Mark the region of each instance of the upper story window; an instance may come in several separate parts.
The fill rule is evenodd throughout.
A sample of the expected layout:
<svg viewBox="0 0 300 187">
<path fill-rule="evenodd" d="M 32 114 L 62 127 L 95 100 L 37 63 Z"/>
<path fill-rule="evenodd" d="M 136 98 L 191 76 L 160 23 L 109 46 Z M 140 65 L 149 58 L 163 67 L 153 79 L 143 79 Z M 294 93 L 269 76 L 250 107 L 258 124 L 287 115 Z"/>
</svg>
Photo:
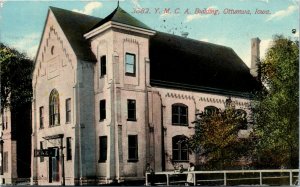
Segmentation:
<svg viewBox="0 0 300 187">
<path fill-rule="evenodd" d="M 105 118 L 106 120 L 106 100 L 100 100 L 100 105 L 99 103 L 100 107 L 99 105 L 100 115 L 100 121 L 104 120 Z"/>
<path fill-rule="evenodd" d="M 102 76 L 106 75 L 106 56 L 105 55 L 101 57 L 100 60 L 100 77 L 104 77 Z"/>
<path fill-rule="evenodd" d="M 189 159 L 188 145 L 186 139 L 187 141 L 187 137 L 186 137 L 182 135 L 177 135 L 179 136 L 174 136 L 172 139 L 172 152 L 173 160 L 176 161 L 188 161 Z"/>
<path fill-rule="evenodd" d="M 70 123 L 71 121 L 71 99 L 69 98 L 67 99 L 66 100 L 66 123 Z"/>
<path fill-rule="evenodd" d="M 131 76 L 135 76 L 136 62 L 136 58 L 135 54 L 127 53 L 126 52 L 125 59 L 125 74 Z"/>
<path fill-rule="evenodd" d="M 188 107 L 186 105 L 182 104 L 173 104 L 172 107 L 172 124 L 174 125 L 178 125 L 187 126 L 188 124 Z"/>
<path fill-rule="evenodd" d="M 60 121 L 59 103 L 59 95 L 56 89 L 53 89 L 50 94 L 49 101 L 49 124 L 50 126 L 59 125 Z"/>
<path fill-rule="evenodd" d="M 128 118 L 126 119 L 129 121 L 136 121 L 136 100 L 134 100 L 128 99 L 127 102 L 127 111 L 128 109 L 127 114 Z"/>
<path fill-rule="evenodd" d="M 39 108 L 39 119 L 40 121 L 39 120 L 40 124 L 40 129 L 43 129 L 44 127 L 44 107 L 43 106 Z"/>
<path fill-rule="evenodd" d="M 217 107 L 213 106 L 208 106 L 204 108 L 204 113 L 208 115 L 212 115 L 217 113 L 219 109 Z"/>
</svg>

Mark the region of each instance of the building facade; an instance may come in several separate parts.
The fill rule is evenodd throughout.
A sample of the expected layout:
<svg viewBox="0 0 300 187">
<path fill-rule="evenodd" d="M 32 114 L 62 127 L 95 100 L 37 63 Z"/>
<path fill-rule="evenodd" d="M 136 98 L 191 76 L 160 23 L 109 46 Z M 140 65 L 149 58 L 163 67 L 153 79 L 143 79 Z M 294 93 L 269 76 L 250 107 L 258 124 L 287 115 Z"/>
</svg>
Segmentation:
<svg viewBox="0 0 300 187">
<path fill-rule="evenodd" d="M 188 148 L 183 139 L 190 136 L 194 133 L 194 126 L 195 114 L 211 107 L 224 108 L 226 99 L 230 98 L 237 108 L 247 111 L 250 100 L 250 92 L 258 88 L 259 84 L 251 74 L 249 69 L 230 48 L 155 31 L 129 14 L 118 6 L 110 15 L 103 19 L 73 12 L 53 7 L 49 9 L 36 59 L 33 77 L 32 132 L 32 173 L 31 180 L 32 184 L 95 184 L 134 179 L 141 179 L 145 176 L 146 163 L 150 163 L 155 171 L 174 170 L 174 163 L 179 163 L 187 167 L 189 162 L 197 162 L 194 155 L 188 153 Z M 53 156 L 40 157 L 41 150 L 53 150 Z M 248 132 L 246 127 L 241 133 Z"/>
<path fill-rule="evenodd" d="M 0 129 L 0 184 L 14 184 L 29 181 L 31 173 L 31 163 L 30 165 L 31 157 L 31 121 L 30 116 L 31 112 L 30 107 L 31 109 L 30 103 L 29 103 L 16 110 L 14 110 L 9 107 L 4 108 L 0 115 L 0 122 L 1 120 Z"/>
</svg>

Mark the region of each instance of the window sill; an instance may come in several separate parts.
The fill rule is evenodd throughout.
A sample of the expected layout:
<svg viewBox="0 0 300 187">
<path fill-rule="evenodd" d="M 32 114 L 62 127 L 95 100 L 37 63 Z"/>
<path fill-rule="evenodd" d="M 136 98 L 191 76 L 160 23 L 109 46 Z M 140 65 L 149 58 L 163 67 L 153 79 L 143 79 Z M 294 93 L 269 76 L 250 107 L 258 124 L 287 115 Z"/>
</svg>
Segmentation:
<svg viewBox="0 0 300 187">
<path fill-rule="evenodd" d="M 99 122 L 102 122 L 106 119 L 100 119 Z"/>
<path fill-rule="evenodd" d="M 98 160 L 98 163 L 106 163 L 106 160 Z"/>
<path fill-rule="evenodd" d="M 134 73 L 125 73 L 126 76 L 136 77 L 136 74 Z"/>
<path fill-rule="evenodd" d="M 173 162 L 179 162 L 188 163 L 190 161 L 188 160 L 173 160 Z"/>
<path fill-rule="evenodd" d="M 186 126 L 187 128 L 188 124 L 182 124 L 172 123 L 173 126 Z"/>
<path fill-rule="evenodd" d="M 138 162 L 140 160 L 136 159 L 129 159 L 131 160 L 127 160 L 127 162 Z"/>
<path fill-rule="evenodd" d="M 137 122 L 136 121 L 138 120 L 136 119 L 127 119 L 127 121 Z"/>
<path fill-rule="evenodd" d="M 60 124 L 56 124 L 54 125 L 49 125 L 49 128 L 56 127 L 56 126 L 60 126 Z"/>
<path fill-rule="evenodd" d="M 104 78 L 106 74 L 102 75 L 101 74 L 100 79 Z"/>
</svg>

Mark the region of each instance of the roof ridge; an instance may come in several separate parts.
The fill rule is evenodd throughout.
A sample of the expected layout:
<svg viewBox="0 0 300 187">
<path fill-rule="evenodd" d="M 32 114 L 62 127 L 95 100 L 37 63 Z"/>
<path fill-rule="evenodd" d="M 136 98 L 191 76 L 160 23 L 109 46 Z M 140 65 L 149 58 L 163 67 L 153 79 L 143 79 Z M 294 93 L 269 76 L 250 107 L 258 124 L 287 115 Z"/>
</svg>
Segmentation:
<svg viewBox="0 0 300 187">
<path fill-rule="evenodd" d="M 107 16 L 91 28 L 88 32 L 89 32 L 106 23 L 107 22 L 111 21 L 120 23 L 132 26 L 146 29 L 150 30 L 154 30 L 148 26 L 127 12 L 118 5 L 114 10 L 114 11 Z"/>
<path fill-rule="evenodd" d="M 230 50 L 234 50 L 232 48 L 227 46 L 213 43 L 199 40 L 193 38 L 189 38 L 178 35 L 168 33 L 159 31 L 156 30 L 157 33 L 161 33 L 164 34 L 171 36 L 180 38 L 184 40 L 190 40 L 195 42 L 204 43 L 220 47 L 226 48 Z"/>
<path fill-rule="evenodd" d="M 100 17 L 96 17 L 96 16 L 89 15 L 82 13 L 74 11 L 61 8 L 52 6 L 48 6 L 50 7 L 48 8 L 52 10 L 52 13 L 54 9 L 67 12 L 74 14 L 78 14 L 77 15 L 90 17 L 94 18 L 98 18 L 102 19 Z"/>
</svg>

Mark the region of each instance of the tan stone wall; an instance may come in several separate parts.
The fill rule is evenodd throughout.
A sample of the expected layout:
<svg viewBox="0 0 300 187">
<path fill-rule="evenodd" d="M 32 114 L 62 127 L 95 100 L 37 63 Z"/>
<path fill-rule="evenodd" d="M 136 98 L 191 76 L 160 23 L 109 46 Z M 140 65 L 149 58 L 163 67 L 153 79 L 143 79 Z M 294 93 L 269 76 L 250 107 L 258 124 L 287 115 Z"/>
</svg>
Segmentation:
<svg viewBox="0 0 300 187">
<path fill-rule="evenodd" d="M 184 135 L 188 137 L 194 134 L 194 124 L 191 123 L 195 120 L 195 113 L 203 111 L 205 107 L 210 106 L 214 106 L 218 108 L 225 109 L 225 102 L 228 96 L 214 94 L 194 92 L 190 91 L 184 91 L 173 89 L 160 88 L 156 87 L 152 87 L 152 91 L 158 92 L 162 101 L 163 109 L 162 107 L 163 113 L 164 139 L 165 152 L 166 156 L 166 170 L 173 170 L 175 166 L 171 163 L 172 155 L 172 137 L 179 135 Z M 177 126 L 172 124 L 172 104 L 180 103 L 188 106 L 188 126 Z M 231 97 L 231 99 L 235 105 L 237 109 L 242 109 L 246 111 L 249 117 L 250 112 L 248 106 L 250 101 L 247 99 L 235 97 Z M 194 154 L 190 154 L 188 159 L 192 162 L 196 162 Z M 188 168 L 188 162 L 181 162 L 178 164 L 183 164 L 184 168 Z M 159 100 L 155 101 L 157 105 L 161 104 Z M 154 113 L 158 115 L 158 111 Z"/>
<path fill-rule="evenodd" d="M 76 119 L 75 106 L 75 96 L 76 76 L 77 60 L 73 51 L 52 13 L 50 12 L 46 23 L 44 32 L 37 57 L 33 77 L 33 123 L 33 128 L 32 149 L 40 149 L 40 142 L 42 141 L 44 145 L 44 149 L 51 147 L 59 146 L 56 140 L 45 140 L 44 137 L 59 134 L 64 134 L 63 144 L 66 145 L 66 137 L 72 137 L 72 153 L 73 157 L 72 161 L 65 161 L 65 170 L 66 178 L 71 179 L 70 184 L 73 184 L 74 179 L 75 141 L 75 123 Z M 34 157 L 32 153 L 32 180 L 38 180 L 38 184 L 48 184 L 48 180 L 49 158 L 45 158 L 44 162 L 40 162 L 40 158 Z M 50 94 L 53 89 L 57 90 L 59 94 L 60 120 L 60 126 L 49 127 L 49 98 Z M 65 114 L 66 112 L 65 103 L 67 98 L 71 98 L 71 123 L 66 122 Z M 44 108 L 44 128 L 40 129 L 39 108 L 43 106 Z M 60 166 L 60 172 L 61 170 L 61 164 Z M 64 154 L 66 155 L 65 149 Z"/>
</svg>

